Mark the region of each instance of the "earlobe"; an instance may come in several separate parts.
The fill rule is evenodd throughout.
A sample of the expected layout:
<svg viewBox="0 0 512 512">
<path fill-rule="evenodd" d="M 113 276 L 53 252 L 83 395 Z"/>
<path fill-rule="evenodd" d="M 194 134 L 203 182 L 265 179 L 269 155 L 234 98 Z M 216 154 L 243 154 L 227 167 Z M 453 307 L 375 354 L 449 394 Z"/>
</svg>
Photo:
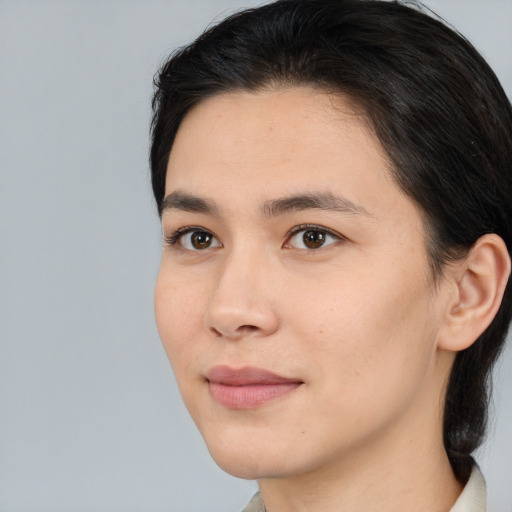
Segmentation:
<svg viewBox="0 0 512 512">
<path fill-rule="evenodd" d="M 490 324 L 498 311 L 511 272 L 511 262 L 505 242 L 497 234 L 486 234 L 479 238 L 465 258 L 452 266 L 450 272 L 450 278 L 455 290 L 452 301 L 448 304 L 445 327 L 442 331 L 439 339 L 438 348 L 450 351 L 461 351 L 471 346 Z"/>
</svg>

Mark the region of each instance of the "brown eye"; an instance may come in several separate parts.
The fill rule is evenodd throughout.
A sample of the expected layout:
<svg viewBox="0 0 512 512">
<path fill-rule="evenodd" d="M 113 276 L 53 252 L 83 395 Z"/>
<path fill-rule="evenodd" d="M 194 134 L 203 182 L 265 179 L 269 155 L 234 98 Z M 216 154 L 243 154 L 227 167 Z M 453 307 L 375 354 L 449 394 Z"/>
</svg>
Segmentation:
<svg viewBox="0 0 512 512">
<path fill-rule="evenodd" d="M 184 232 L 178 233 L 171 237 L 170 245 L 172 245 L 177 242 L 185 249 L 191 251 L 199 251 L 208 249 L 217 248 L 222 246 L 218 239 L 209 231 L 197 230 L 191 229 Z"/>
<path fill-rule="evenodd" d="M 311 249 L 316 249 L 320 247 L 324 244 L 326 239 L 326 235 L 324 232 L 316 230 L 309 230 L 304 232 L 303 237 L 303 241 L 305 246 Z"/>
<path fill-rule="evenodd" d="M 292 234 L 285 245 L 286 247 L 290 247 L 298 249 L 313 250 L 322 248 L 344 239 L 342 236 L 335 233 L 320 226 L 310 226 L 304 225 L 302 226 L 298 226 L 294 229 Z"/>
<path fill-rule="evenodd" d="M 212 234 L 205 232 L 192 232 L 190 239 L 191 243 L 194 248 L 199 250 L 209 248 L 212 242 Z"/>
</svg>

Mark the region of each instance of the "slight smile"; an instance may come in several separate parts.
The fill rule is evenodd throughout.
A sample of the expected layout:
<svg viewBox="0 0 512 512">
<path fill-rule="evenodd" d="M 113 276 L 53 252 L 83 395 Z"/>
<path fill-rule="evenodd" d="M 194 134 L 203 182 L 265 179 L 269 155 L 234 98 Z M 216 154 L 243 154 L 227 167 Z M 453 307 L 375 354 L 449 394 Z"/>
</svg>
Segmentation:
<svg viewBox="0 0 512 512">
<path fill-rule="evenodd" d="M 290 393 L 299 387 L 303 382 L 299 380 L 285 378 L 263 369 L 249 366 L 237 369 L 222 365 L 211 368 L 206 377 L 212 398 L 221 405 L 229 409 L 245 409 L 254 408 Z"/>
</svg>

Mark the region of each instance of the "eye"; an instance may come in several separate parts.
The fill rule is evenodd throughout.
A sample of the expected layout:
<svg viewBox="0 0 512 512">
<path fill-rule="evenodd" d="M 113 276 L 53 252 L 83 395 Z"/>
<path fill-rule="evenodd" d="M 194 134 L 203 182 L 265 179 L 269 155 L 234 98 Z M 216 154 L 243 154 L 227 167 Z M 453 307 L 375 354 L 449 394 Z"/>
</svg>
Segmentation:
<svg viewBox="0 0 512 512">
<path fill-rule="evenodd" d="M 331 231 L 319 226 L 298 226 L 293 229 L 285 245 L 287 247 L 291 247 L 299 249 L 305 249 L 309 250 L 314 249 L 318 249 L 332 244 L 342 239 L 342 237 Z"/>
<path fill-rule="evenodd" d="M 169 245 L 174 245 L 179 244 L 183 249 L 193 251 L 199 251 L 207 249 L 221 247 L 221 243 L 211 232 L 196 228 L 184 228 L 179 230 L 178 230 L 169 237 L 166 240 Z"/>
</svg>

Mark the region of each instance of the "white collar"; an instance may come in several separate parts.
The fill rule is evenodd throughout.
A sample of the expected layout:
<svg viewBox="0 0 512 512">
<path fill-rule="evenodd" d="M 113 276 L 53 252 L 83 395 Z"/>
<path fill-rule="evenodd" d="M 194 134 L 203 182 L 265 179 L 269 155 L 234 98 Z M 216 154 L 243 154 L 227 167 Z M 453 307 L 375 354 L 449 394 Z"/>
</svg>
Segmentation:
<svg viewBox="0 0 512 512">
<path fill-rule="evenodd" d="M 450 512 L 485 512 L 486 508 L 487 497 L 486 484 L 484 478 L 477 465 L 474 464 L 472 472 L 468 481 L 457 501 L 450 510 Z"/>
</svg>

